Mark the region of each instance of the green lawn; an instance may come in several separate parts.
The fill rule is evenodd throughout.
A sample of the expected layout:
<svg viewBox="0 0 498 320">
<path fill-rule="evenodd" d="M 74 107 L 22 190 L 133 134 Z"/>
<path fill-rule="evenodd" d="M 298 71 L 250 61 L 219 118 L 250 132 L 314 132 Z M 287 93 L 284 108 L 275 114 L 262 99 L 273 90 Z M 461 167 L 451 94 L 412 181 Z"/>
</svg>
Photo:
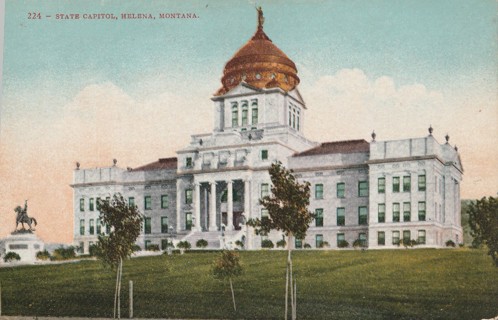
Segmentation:
<svg viewBox="0 0 498 320">
<path fill-rule="evenodd" d="M 297 313 L 299 319 L 472 319 L 490 318 L 498 315 L 498 270 L 483 250 L 458 249 L 450 250 L 403 249 L 375 251 L 297 251 L 293 253 L 295 274 L 297 279 L 298 301 Z M 238 307 L 237 314 L 233 313 L 229 284 L 212 278 L 210 274 L 211 263 L 219 253 L 189 253 L 180 255 L 139 258 L 126 261 L 124 265 L 123 316 L 127 316 L 128 280 L 134 280 L 135 302 L 135 317 L 176 318 L 211 318 L 282 319 L 284 312 L 285 272 L 285 251 L 280 251 L 240 252 L 245 273 L 234 281 L 235 293 Z M 99 261 L 81 261 L 83 262 L 48 266 L 31 266 L 0 269 L 3 315 L 112 317 L 113 294 L 115 283 L 115 273 L 102 267 Z"/>
</svg>

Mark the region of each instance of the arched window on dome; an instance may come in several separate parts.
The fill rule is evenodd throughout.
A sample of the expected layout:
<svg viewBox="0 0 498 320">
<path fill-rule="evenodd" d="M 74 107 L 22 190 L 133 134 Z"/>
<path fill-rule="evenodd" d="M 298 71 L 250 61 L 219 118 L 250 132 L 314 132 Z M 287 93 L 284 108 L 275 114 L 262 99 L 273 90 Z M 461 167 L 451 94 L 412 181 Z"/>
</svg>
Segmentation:
<svg viewBox="0 0 498 320">
<path fill-rule="evenodd" d="M 238 125 L 238 105 L 236 102 L 232 104 L 232 127 L 237 127 Z"/>
<path fill-rule="evenodd" d="M 258 124 L 258 101 L 253 99 L 251 107 L 252 115 L 251 124 L 254 125 Z"/>
<path fill-rule="evenodd" d="M 247 101 L 242 101 L 241 111 L 242 113 L 241 125 L 243 126 L 247 126 L 248 124 L 248 105 Z"/>
</svg>

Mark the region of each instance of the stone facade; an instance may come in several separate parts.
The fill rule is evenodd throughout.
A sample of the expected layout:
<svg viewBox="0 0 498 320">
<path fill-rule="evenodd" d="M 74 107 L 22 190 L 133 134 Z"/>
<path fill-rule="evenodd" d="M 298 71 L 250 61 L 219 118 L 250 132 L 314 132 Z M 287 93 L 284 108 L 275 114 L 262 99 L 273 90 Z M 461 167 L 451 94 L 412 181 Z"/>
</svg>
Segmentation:
<svg viewBox="0 0 498 320">
<path fill-rule="evenodd" d="M 296 240 L 295 247 L 325 247 L 336 248 L 355 243 L 372 248 L 398 248 L 400 242 L 413 240 L 422 246 L 441 247 L 449 240 L 458 243 L 462 241 L 462 229 L 460 225 L 460 184 L 463 170 L 458 153 L 449 143 L 439 144 L 432 135 L 432 127 L 427 137 L 394 141 L 376 141 L 373 133 L 372 141 L 358 140 L 318 143 L 308 140 L 303 133 L 307 108 L 297 86 L 300 80 L 295 73 L 286 76 L 286 66 L 291 65 L 289 58 L 271 43 L 260 24 L 255 35 L 226 65 L 223 86 L 212 99 L 214 104 L 214 130 L 210 133 L 193 135 L 190 144 L 177 152 L 177 158 L 168 158 L 134 169 L 122 169 L 116 166 L 92 169 L 76 169 L 74 173 L 74 242 L 84 253 L 97 238 L 97 234 L 105 231 L 98 218 L 97 198 L 105 198 L 120 193 L 143 212 L 146 218 L 144 232 L 137 243 L 143 248 L 153 243 L 164 249 L 167 240 L 185 240 L 194 245 L 197 240 L 205 239 L 211 248 L 234 247 L 236 242 L 243 243 L 245 249 L 256 249 L 261 247 L 262 238 L 244 224 L 247 219 L 260 217 L 266 213 L 259 203 L 259 199 L 270 192 L 269 165 L 276 160 L 294 170 L 299 180 L 311 182 L 310 210 L 317 215 L 310 228 L 306 239 Z M 267 237 L 275 243 L 282 238 L 282 233 L 274 232 Z"/>
</svg>

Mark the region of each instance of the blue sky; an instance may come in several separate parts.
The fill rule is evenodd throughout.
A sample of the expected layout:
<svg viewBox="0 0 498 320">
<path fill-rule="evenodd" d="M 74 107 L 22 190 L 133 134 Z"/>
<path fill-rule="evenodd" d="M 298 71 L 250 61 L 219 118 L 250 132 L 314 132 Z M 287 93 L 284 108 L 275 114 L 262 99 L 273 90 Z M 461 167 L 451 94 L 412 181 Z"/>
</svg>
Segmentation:
<svg viewBox="0 0 498 320">
<path fill-rule="evenodd" d="M 240 47 L 248 41 L 256 29 L 256 4 L 264 8 L 266 34 L 296 63 L 301 79 L 300 89 L 308 106 L 304 131 L 310 139 L 318 141 L 368 138 L 374 129 L 379 140 L 425 136 L 429 125 L 433 126 L 438 140 L 442 142 L 446 133 L 451 134 L 450 142 L 459 146 L 465 170 L 462 195 L 466 199 L 496 194 L 498 184 L 496 139 L 498 135 L 497 76 L 497 2 L 492 0 L 414 1 L 321 0 L 301 1 L 189 1 L 147 1 L 5 0 L 5 22 L 2 102 L 0 112 L 0 192 L 4 198 L 0 206 L 0 215 L 6 215 L 27 197 L 33 200 L 33 208 L 48 220 L 56 217 L 59 224 L 72 224 L 71 176 L 75 161 L 80 161 L 83 167 L 106 165 L 116 156 L 120 165 L 133 167 L 175 154 L 188 143 L 190 134 L 210 132 L 213 121 L 212 95 L 219 87 L 224 65 Z M 27 19 L 28 12 L 40 12 L 42 16 L 75 13 L 152 13 L 156 20 L 83 20 Z M 199 15 L 199 19 L 159 19 L 159 13 L 191 12 Z M 70 241 L 71 231 L 61 234 L 48 230 L 45 237 Z M 0 235 L 8 230 L 0 226 Z M 46 201 L 55 197 L 59 201 Z"/>
</svg>

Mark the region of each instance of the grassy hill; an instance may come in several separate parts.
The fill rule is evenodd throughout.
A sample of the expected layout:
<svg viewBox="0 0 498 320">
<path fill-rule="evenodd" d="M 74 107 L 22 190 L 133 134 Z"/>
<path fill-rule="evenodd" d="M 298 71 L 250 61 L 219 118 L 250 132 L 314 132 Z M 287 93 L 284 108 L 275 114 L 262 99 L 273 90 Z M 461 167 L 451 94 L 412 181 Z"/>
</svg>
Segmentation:
<svg viewBox="0 0 498 320">
<path fill-rule="evenodd" d="M 397 250 L 337 251 L 298 251 L 294 253 L 295 273 L 297 279 L 298 301 L 297 313 L 299 319 L 473 319 L 489 318 L 498 315 L 498 270 L 483 250 L 458 249 L 448 250 L 422 249 Z M 125 262 L 123 284 L 133 279 L 135 295 L 135 317 L 178 318 L 207 318 L 282 319 L 284 312 L 285 272 L 285 251 L 240 252 L 245 273 L 234 281 L 238 309 L 237 314 L 233 313 L 229 284 L 211 278 L 210 270 L 212 262 L 219 253 L 189 253 L 182 255 L 162 256 L 133 259 Z M 3 315 L 112 317 L 112 311 L 115 274 L 96 260 L 61 265 L 0 268 Z M 126 284 L 123 293 L 124 310 L 122 316 L 126 317 L 128 289 Z"/>
</svg>

